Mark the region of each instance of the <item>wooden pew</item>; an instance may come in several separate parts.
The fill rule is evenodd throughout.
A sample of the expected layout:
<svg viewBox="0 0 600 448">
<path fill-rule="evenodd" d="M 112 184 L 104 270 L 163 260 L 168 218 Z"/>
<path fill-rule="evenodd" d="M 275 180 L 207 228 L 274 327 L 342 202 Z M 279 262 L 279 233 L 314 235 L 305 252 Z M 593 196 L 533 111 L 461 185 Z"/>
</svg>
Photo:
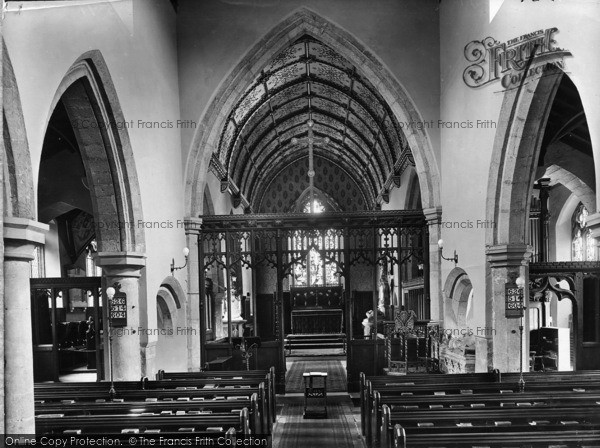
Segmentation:
<svg viewBox="0 0 600 448">
<path fill-rule="evenodd" d="M 410 374 L 398 376 L 392 375 L 383 375 L 366 377 L 361 371 L 360 378 L 361 415 L 363 414 L 364 404 L 363 400 L 366 399 L 367 381 L 370 381 L 375 389 L 380 385 L 391 385 L 395 383 L 411 383 L 418 384 L 449 383 L 488 382 L 518 382 L 520 374 L 515 372 L 507 373 L 500 373 L 497 369 L 493 371 L 482 373 L 446 374 Z M 526 383 L 533 382 L 542 382 L 562 380 L 567 381 L 572 381 L 574 374 L 580 380 L 600 381 L 600 371 L 595 370 L 573 372 L 567 371 L 541 372 L 524 372 L 523 377 Z"/>
<path fill-rule="evenodd" d="M 211 382 L 204 382 L 202 389 L 195 386 L 186 387 L 181 384 L 191 384 L 186 381 L 164 381 L 160 383 L 165 388 L 151 387 L 159 383 L 150 381 L 151 388 L 147 389 L 128 389 L 123 387 L 121 383 L 115 381 L 115 396 L 110 396 L 109 391 L 110 383 L 100 383 L 102 387 L 93 386 L 90 390 L 80 389 L 75 392 L 64 383 L 43 384 L 43 387 L 35 386 L 34 396 L 37 402 L 49 402 L 70 403 L 76 396 L 76 401 L 80 402 L 101 400 L 110 401 L 117 399 L 127 402 L 134 401 L 145 401 L 150 399 L 184 401 L 199 401 L 221 397 L 225 398 L 244 397 L 250 401 L 252 394 L 256 393 L 258 398 L 258 404 L 262 433 L 268 434 L 271 430 L 271 423 L 268 419 L 268 404 L 266 398 L 264 382 L 260 382 L 257 386 L 246 385 L 242 388 L 223 387 L 207 388 L 208 384 L 215 384 L 215 380 L 206 380 Z M 200 380 L 193 380 L 195 385 Z M 227 386 L 234 384 L 228 381 Z"/>
<path fill-rule="evenodd" d="M 516 398 L 520 395 L 519 386 L 515 384 L 501 383 L 480 384 L 465 383 L 461 384 L 411 385 L 382 388 L 370 393 L 371 399 L 367 408 L 367 423 L 366 433 L 367 440 L 377 440 L 382 407 L 390 398 L 415 396 L 427 399 L 438 394 L 442 394 L 457 397 L 461 395 L 485 394 L 502 394 Z M 559 382 L 546 384 L 538 383 L 529 387 L 529 392 L 539 393 L 544 391 L 552 393 L 564 391 L 574 393 L 574 390 L 600 393 L 600 384 L 596 384 L 581 382 Z"/>
<path fill-rule="evenodd" d="M 441 409 L 416 411 L 412 410 L 391 411 L 387 405 L 383 405 L 383 414 L 381 430 L 381 447 L 388 448 L 394 438 L 395 425 L 400 425 L 404 430 L 404 436 L 412 444 L 411 435 L 424 433 L 455 434 L 459 432 L 463 433 L 471 431 L 488 432 L 516 431 L 524 433 L 534 432 L 552 427 L 585 430 L 600 430 L 600 403 L 596 403 L 573 407 L 553 406 L 536 408 L 535 413 L 524 413 L 521 408 L 471 409 Z"/>
<path fill-rule="evenodd" d="M 265 434 L 258 404 L 257 394 L 252 394 L 250 400 L 224 400 L 184 401 L 164 401 L 148 402 L 144 401 L 122 402 L 105 402 L 37 403 L 35 407 L 35 415 L 43 415 L 60 414 L 69 416 L 74 415 L 98 415 L 131 414 L 143 415 L 149 413 L 158 414 L 170 412 L 174 414 L 181 413 L 189 414 L 200 413 L 215 413 L 238 412 L 245 407 L 249 410 L 250 430 L 252 434 Z"/>
<path fill-rule="evenodd" d="M 384 403 L 393 411 L 397 409 L 412 409 L 419 410 L 434 409 L 478 408 L 501 407 L 519 407 L 524 409 L 530 407 L 561 405 L 565 406 L 600 402 L 600 392 L 580 393 L 574 393 L 570 391 L 555 391 L 547 392 L 542 391 L 531 393 L 505 394 L 467 394 L 459 396 L 454 395 L 434 396 L 412 396 L 388 397 Z"/>
<path fill-rule="evenodd" d="M 558 448 L 583 447 L 597 448 L 600 438 L 600 430 L 565 427 L 559 428 L 552 426 L 533 431 L 529 428 L 497 428 L 502 430 L 493 432 L 479 428 L 458 428 L 454 433 L 432 431 L 433 428 L 421 428 L 427 431 L 417 431 L 407 434 L 404 428 L 400 424 L 394 426 L 393 438 L 390 445 L 394 448 L 432 448 L 436 447 L 453 448 L 498 448 L 513 447 L 544 448 L 554 447 Z"/>
<path fill-rule="evenodd" d="M 489 372 L 452 374 L 432 373 L 427 374 L 417 373 L 413 373 L 405 375 L 379 375 L 366 377 L 363 373 L 360 377 L 362 385 L 368 378 L 373 384 L 401 382 L 400 383 L 410 382 L 423 384 L 449 381 L 454 382 L 509 382 L 518 381 L 520 374 L 516 372 L 502 373 L 497 369 Z M 584 371 L 557 371 L 535 372 L 523 372 L 524 381 L 543 381 L 552 380 L 552 381 L 564 379 L 569 380 L 574 376 L 582 379 L 586 378 L 600 380 L 600 370 L 588 370 Z"/>
<path fill-rule="evenodd" d="M 269 401 L 269 416 L 273 424 L 276 420 L 276 397 L 275 368 L 273 366 L 268 370 L 252 370 L 230 371 L 213 371 L 191 372 L 166 372 L 160 369 L 156 375 L 156 380 L 184 380 L 190 379 L 241 378 L 267 378 L 267 397 Z"/>
<path fill-rule="evenodd" d="M 218 413 L 202 415 L 159 415 L 145 416 L 127 414 L 83 416 L 40 415 L 36 416 L 36 435 L 53 434 L 62 434 L 66 431 L 79 431 L 83 434 L 121 434 L 124 430 L 135 429 L 141 433 L 148 430 L 158 430 L 169 433 L 186 434 L 198 432 L 211 432 L 210 428 L 222 428 L 217 433 L 224 435 L 232 426 L 237 434 L 250 435 L 250 425 L 247 407 L 237 413 Z"/>
<path fill-rule="evenodd" d="M 381 405 L 384 398 L 396 396 L 397 397 L 414 395 L 419 396 L 432 396 L 437 394 L 456 395 L 467 392 L 471 394 L 492 393 L 504 393 L 519 394 L 519 387 L 518 383 L 466 383 L 450 384 L 446 383 L 432 384 L 406 384 L 400 383 L 378 388 L 379 395 L 376 396 L 371 383 L 367 380 L 366 398 L 364 406 L 365 424 L 365 437 L 369 441 L 376 437 L 377 423 L 381 418 Z M 530 383 L 525 391 L 569 391 L 580 390 L 600 392 L 600 383 L 593 381 L 580 381 L 575 380 L 544 383 L 540 382 Z"/>
</svg>

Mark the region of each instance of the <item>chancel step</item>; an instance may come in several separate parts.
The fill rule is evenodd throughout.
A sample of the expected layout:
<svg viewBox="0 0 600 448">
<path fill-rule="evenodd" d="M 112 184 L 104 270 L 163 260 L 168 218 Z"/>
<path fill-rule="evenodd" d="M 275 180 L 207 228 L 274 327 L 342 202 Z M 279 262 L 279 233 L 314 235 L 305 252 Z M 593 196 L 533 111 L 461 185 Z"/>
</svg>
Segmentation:
<svg viewBox="0 0 600 448">
<path fill-rule="evenodd" d="M 290 334 L 286 336 L 285 345 L 286 350 L 291 354 L 295 348 L 297 350 L 304 349 L 343 349 L 345 352 L 346 342 L 345 334 Z"/>
</svg>

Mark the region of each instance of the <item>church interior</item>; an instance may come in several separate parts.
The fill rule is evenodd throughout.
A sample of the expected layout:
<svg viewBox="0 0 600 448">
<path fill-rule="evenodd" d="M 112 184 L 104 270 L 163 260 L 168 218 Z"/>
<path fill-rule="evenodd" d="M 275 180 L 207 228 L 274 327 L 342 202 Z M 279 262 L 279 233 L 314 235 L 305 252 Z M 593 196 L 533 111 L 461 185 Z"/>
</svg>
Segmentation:
<svg viewBox="0 0 600 448">
<path fill-rule="evenodd" d="M 600 147 L 599 0 L 111 0 L 3 1 L 0 27 L 2 180 L 0 263 L 2 418 L 0 431 L 8 445 L 67 439 L 82 446 L 113 442 L 292 447 L 600 447 L 600 217 L 595 159 Z"/>
</svg>

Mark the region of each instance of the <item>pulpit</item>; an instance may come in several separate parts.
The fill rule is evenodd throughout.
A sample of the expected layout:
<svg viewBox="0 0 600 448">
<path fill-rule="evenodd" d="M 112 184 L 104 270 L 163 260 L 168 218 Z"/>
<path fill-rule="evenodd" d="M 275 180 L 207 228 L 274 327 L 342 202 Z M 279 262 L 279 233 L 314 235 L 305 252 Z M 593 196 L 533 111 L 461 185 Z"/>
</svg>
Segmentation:
<svg viewBox="0 0 600 448">
<path fill-rule="evenodd" d="M 433 353 L 436 348 L 432 341 L 439 331 L 436 324 L 425 321 L 417 321 L 415 312 L 411 310 L 395 310 L 393 321 L 384 321 L 385 347 L 385 354 L 387 367 L 383 370 L 390 375 L 404 375 L 410 372 L 429 372 L 437 370 L 437 358 Z"/>
</svg>

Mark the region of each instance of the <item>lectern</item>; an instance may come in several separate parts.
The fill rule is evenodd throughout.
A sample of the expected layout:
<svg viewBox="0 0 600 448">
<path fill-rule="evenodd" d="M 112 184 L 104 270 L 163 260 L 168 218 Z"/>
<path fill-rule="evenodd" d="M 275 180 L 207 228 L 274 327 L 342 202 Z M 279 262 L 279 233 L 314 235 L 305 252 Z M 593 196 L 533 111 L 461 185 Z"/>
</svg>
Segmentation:
<svg viewBox="0 0 600 448">
<path fill-rule="evenodd" d="M 305 388 L 304 391 L 304 411 L 303 418 L 327 418 L 327 389 L 326 385 L 327 381 L 327 372 L 305 372 L 303 376 Z"/>
</svg>

